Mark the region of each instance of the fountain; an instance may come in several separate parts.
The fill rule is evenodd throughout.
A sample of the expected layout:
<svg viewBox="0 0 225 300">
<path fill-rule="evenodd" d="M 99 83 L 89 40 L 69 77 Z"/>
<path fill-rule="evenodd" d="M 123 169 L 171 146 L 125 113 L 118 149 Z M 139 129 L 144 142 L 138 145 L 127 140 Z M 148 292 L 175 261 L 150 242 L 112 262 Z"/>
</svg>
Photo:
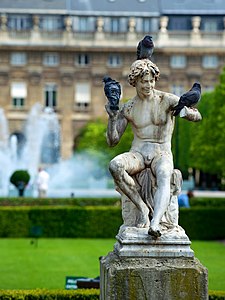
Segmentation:
<svg viewBox="0 0 225 300">
<path fill-rule="evenodd" d="M 51 108 L 47 107 L 44 110 L 40 103 L 36 103 L 32 108 L 25 123 L 23 135 L 23 143 L 20 143 L 17 134 L 13 134 L 9 136 L 8 124 L 3 110 L 0 108 L 0 122 L 1 126 L 0 137 L 0 196 L 15 195 L 18 195 L 13 186 L 9 186 L 9 179 L 12 173 L 18 169 L 25 169 L 29 172 L 31 179 L 25 193 L 27 195 L 37 197 L 37 188 L 35 182 L 39 166 L 44 166 L 50 175 L 48 196 L 53 197 L 69 197 L 74 196 L 78 197 L 87 196 L 117 196 L 117 192 L 107 189 L 107 185 L 108 177 L 102 175 L 102 171 L 99 167 L 97 159 L 85 153 L 74 154 L 69 160 L 63 160 L 60 156 L 60 126 L 57 116 Z"/>
</svg>

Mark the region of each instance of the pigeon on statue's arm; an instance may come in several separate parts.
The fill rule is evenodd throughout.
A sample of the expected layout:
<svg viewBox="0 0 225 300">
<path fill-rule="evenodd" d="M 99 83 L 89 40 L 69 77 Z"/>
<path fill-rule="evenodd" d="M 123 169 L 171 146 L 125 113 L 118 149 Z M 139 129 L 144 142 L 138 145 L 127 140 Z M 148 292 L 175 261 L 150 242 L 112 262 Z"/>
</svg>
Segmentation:
<svg viewBox="0 0 225 300">
<path fill-rule="evenodd" d="M 198 103 L 200 101 L 201 97 L 201 87 L 200 83 L 196 82 L 195 82 L 190 90 L 182 95 L 179 100 L 178 104 L 174 107 L 172 108 L 173 112 L 173 116 L 175 116 L 179 115 L 179 114 L 184 107 L 192 107 Z"/>
</svg>

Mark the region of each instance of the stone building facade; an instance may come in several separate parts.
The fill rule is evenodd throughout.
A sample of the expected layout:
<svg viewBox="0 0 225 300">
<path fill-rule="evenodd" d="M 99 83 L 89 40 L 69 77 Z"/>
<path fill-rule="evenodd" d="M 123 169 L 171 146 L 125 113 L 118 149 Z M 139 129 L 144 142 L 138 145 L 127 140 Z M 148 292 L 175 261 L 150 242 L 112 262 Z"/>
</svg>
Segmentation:
<svg viewBox="0 0 225 300">
<path fill-rule="evenodd" d="M 200 81 L 204 92 L 213 88 L 218 81 L 218 76 L 225 63 L 225 28 L 224 24 L 225 2 L 216 0 L 212 1 L 204 0 L 105 0 L 42 0 L 36 1 L 13 0 L 9 1 L 0 1 L 0 106 L 4 111 L 9 123 L 10 134 L 22 135 L 24 123 L 31 108 L 36 102 L 40 102 L 44 107 L 52 107 L 58 115 L 61 127 L 61 153 L 63 158 L 68 158 L 72 153 L 74 139 L 83 125 L 88 121 L 101 117 L 107 117 L 104 111 L 105 97 L 103 92 L 102 77 L 107 74 L 121 82 L 123 97 L 127 99 L 133 95 L 134 89 L 127 82 L 127 77 L 131 63 L 136 59 L 136 47 L 139 41 L 147 34 L 152 35 L 155 45 L 155 49 L 152 59 L 159 67 L 162 75 L 160 80 L 157 84 L 157 88 L 180 95 L 192 86 L 193 81 Z"/>
</svg>

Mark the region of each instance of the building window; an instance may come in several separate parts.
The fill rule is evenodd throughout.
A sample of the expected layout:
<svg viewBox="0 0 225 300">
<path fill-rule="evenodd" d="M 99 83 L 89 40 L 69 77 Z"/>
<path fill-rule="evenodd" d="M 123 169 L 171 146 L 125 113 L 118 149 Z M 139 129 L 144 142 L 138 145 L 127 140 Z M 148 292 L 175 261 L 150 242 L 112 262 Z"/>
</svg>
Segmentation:
<svg viewBox="0 0 225 300">
<path fill-rule="evenodd" d="M 90 84 L 85 82 L 81 82 L 83 83 L 77 83 L 75 87 L 75 105 L 77 109 L 83 111 L 81 110 L 86 110 L 89 108 L 91 100 L 91 91 Z"/>
<path fill-rule="evenodd" d="M 43 64 L 47 66 L 58 66 L 59 64 L 59 57 L 58 53 L 45 53 L 43 59 Z"/>
<path fill-rule="evenodd" d="M 40 18 L 40 29 L 44 31 L 54 31 L 61 30 L 63 27 L 63 21 L 61 17 L 55 16 L 45 16 Z"/>
<path fill-rule="evenodd" d="M 110 27 L 111 27 L 110 30 L 112 33 L 118 33 L 120 30 L 120 19 L 118 18 L 111 18 Z"/>
<path fill-rule="evenodd" d="M 158 31 L 159 27 L 159 19 L 157 18 L 136 18 L 135 21 L 136 21 L 136 25 L 135 27 L 137 32 L 140 33 L 148 33 L 148 34 L 152 32 Z"/>
<path fill-rule="evenodd" d="M 144 18 L 143 21 L 143 32 L 148 33 L 151 31 L 151 19 L 149 18 Z"/>
<path fill-rule="evenodd" d="M 187 61 L 186 56 L 182 55 L 173 55 L 172 57 L 171 55 L 170 62 L 170 66 L 173 68 L 182 68 L 186 67 Z"/>
<path fill-rule="evenodd" d="M 191 30 L 192 29 L 191 18 L 189 17 L 178 17 L 173 16 L 175 17 L 169 18 L 168 29 L 169 30 L 180 31 L 184 30 L 185 31 Z"/>
<path fill-rule="evenodd" d="M 118 17 L 104 17 L 104 30 L 105 32 L 116 33 L 126 33 L 128 29 L 128 18 L 124 17 L 116 18 Z"/>
<path fill-rule="evenodd" d="M 8 27 L 10 30 L 21 31 L 31 29 L 32 25 L 32 21 L 31 16 L 25 15 L 15 15 L 9 14 L 8 19 Z"/>
<path fill-rule="evenodd" d="M 89 29 L 88 26 L 89 28 L 88 23 L 88 18 L 86 17 L 79 17 L 78 22 L 78 31 L 81 32 L 88 32 Z"/>
<path fill-rule="evenodd" d="M 27 63 L 27 57 L 26 53 L 20 52 L 12 52 L 10 56 L 10 61 L 11 65 L 19 66 L 24 65 Z"/>
<path fill-rule="evenodd" d="M 25 104 L 25 100 L 27 96 L 27 88 L 25 83 L 21 82 L 16 82 L 11 84 L 11 92 L 12 106 L 16 108 L 20 108 L 24 106 Z"/>
<path fill-rule="evenodd" d="M 72 18 L 72 28 L 74 32 L 94 32 L 96 28 L 95 29 L 96 23 L 96 17 L 79 17 L 75 16 L 70 18 Z"/>
<path fill-rule="evenodd" d="M 57 85 L 53 83 L 49 83 L 51 84 L 46 84 L 45 87 L 45 106 L 48 107 L 55 108 L 57 105 Z"/>
<path fill-rule="evenodd" d="M 202 66 L 205 68 L 217 68 L 219 63 L 218 61 L 218 57 L 215 55 L 205 55 L 204 57 L 203 55 L 202 62 Z"/>
<path fill-rule="evenodd" d="M 171 87 L 171 93 L 176 94 L 174 95 L 181 96 L 185 91 L 184 86 L 182 85 L 177 84 L 173 84 Z"/>
<path fill-rule="evenodd" d="M 213 31 L 217 31 L 217 24 L 216 20 L 205 20 L 202 25 L 202 30 L 205 31 L 211 32 Z"/>
<path fill-rule="evenodd" d="M 78 54 L 76 57 L 76 64 L 80 65 L 81 66 L 85 66 L 89 64 L 90 62 L 90 58 L 88 54 L 86 54 L 80 53 L 82 54 Z"/>
<path fill-rule="evenodd" d="M 110 54 L 108 58 L 108 65 L 112 67 L 117 67 L 121 65 L 121 56 L 117 54 Z"/>
</svg>

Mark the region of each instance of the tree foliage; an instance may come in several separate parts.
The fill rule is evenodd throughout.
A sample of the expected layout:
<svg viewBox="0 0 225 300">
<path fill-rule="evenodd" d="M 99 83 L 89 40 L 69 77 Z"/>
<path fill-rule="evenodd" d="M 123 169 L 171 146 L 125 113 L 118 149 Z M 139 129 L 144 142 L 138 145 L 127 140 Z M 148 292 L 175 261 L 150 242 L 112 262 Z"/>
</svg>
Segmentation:
<svg viewBox="0 0 225 300">
<path fill-rule="evenodd" d="M 107 122 L 106 120 L 97 119 L 99 120 L 89 122 L 81 131 L 77 140 L 75 143 L 76 145 L 76 151 L 81 152 L 85 151 L 99 159 L 99 162 L 102 167 L 107 168 L 109 161 L 114 157 L 119 154 L 124 152 L 129 151 L 133 137 L 131 129 L 129 125 L 123 135 L 119 143 L 114 147 L 109 147 L 106 140 Z"/>
<path fill-rule="evenodd" d="M 203 120 L 199 123 L 194 132 L 195 133 L 192 137 L 191 148 L 191 162 L 192 166 L 205 172 L 213 174 L 217 174 L 221 177 L 225 175 L 225 67 L 220 76 L 220 81 L 219 83 L 212 92 L 204 94 L 201 99 L 200 110 L 203 116 Z"/>
</svg>

